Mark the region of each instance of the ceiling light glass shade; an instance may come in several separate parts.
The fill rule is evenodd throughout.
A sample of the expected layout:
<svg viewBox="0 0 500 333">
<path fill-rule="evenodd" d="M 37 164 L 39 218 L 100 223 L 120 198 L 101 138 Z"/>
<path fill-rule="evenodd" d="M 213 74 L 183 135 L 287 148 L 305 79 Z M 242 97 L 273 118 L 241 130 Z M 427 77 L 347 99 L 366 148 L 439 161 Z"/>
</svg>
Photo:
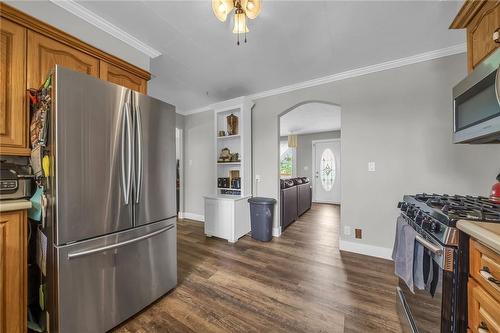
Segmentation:
<svg viewBox="0 0 500 333">
<path fill-rule="evenodd" d="M 288 147 L 291 148 L 296 148 L 297 146 L 297 135 L 289 135 L 288 138 Z"/>
<path fill-rule="evenodd" d="M 242 0 L 241 2 L 243 10 L 244 10 L 246 14 L 249 19 L 254 19 L 260 14 L 261 8 L 261 0 Z"/>
<path fill-rule="evenodd" d="M 234 21 L 235 19 L 233 33 L 236 34 L 245 33 L 249 32 L 248 28 L 246 25 L 246 15 L 243 13 L 238 13 L 240 14 L 235 14 Z"/>
<path fill-rule="evenodd" d="M 222 22 L 226 21 L 227 15 L 231 12 L 234 7 L 233 1 L 231 0 L 212 0 L 212 7 L 214 15 Z"/>
</svg>

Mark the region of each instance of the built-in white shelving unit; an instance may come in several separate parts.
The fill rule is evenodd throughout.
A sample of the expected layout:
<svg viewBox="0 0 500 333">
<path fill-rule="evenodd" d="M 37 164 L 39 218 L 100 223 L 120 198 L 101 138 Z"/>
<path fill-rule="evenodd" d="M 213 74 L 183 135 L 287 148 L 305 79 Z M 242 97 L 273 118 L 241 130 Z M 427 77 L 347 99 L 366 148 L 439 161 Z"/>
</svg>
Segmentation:
<svg viewBox="0 0 500 333">
<path fill-rule="evenodd" d="M 251 195 L 252 174 L 251 165 L 251 109 L 254 103 L 243 96 L 232 100 L 213 105 L 214 115 L 214 155 L 213 162 L 215 166 L 215 183 L 214 193 L 205 197 L 205 232 L 207 236 L 214 236 L 226 239 L 231 242 L 235 242 L 239 238 L 250 231 L 250 217 L 248 199 Z M 228 135 L 227 117 L 232 114 L 238 118 L 238 132 L 233 135 Z M 219 156 L 224 148 L 230 149 L 231 154 L 238 153 L 237 161 L 223 162 L 219 161 Z M 239 176 L 239 183 L 232 178 L 237 172 Z M 225 184 L 218 182 L 222 178 L 226 178 Z M 218 135 L 222 130 L 225 134 L 224 136 Z M 222 185 L 229 185 L 227 188 Z"/>
</svg>

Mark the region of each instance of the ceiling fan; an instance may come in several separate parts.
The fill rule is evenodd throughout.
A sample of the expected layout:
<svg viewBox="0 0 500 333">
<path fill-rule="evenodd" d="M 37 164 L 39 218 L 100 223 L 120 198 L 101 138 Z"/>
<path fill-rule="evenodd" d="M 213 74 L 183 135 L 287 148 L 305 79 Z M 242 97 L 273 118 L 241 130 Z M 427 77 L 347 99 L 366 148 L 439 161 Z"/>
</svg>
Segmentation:
<svg viewBox="0 0 500 333">
<path fill-rule="evenodd" d="M 246 33 L 249 32 L 246 22 L 246 18 L 255 19 L 260 14 L 261 8 L 261 0 L 212 0 L 212 7 L 214 14 L 221 22 L 225 22 L 229 14 L 234 10 L 234 24 L 233 33 L 237 35 L 237 45 L 240 45 L 240 34 L 244 34 L 245 36 L 244 42 L 247 43 Z"/>
</svg>

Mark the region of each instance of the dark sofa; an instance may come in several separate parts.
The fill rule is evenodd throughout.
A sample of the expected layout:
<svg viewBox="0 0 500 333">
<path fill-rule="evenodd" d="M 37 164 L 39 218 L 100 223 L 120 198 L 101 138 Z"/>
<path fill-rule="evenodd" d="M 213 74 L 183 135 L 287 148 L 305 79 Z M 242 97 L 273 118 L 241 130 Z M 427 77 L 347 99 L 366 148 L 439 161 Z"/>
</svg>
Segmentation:
<svg viewBox="0 0 500 333">
<path fill-rule="evenodd" d="M 305 177 L 297 177 L 299 178 L 283 179 L 281 181 L 281 191 L 280 195 L 281 213 L 282 228 L 285 229 L 299 217 L 311 208 L 312 200 L 312 189 L 309 178 Z"/>
</svg>

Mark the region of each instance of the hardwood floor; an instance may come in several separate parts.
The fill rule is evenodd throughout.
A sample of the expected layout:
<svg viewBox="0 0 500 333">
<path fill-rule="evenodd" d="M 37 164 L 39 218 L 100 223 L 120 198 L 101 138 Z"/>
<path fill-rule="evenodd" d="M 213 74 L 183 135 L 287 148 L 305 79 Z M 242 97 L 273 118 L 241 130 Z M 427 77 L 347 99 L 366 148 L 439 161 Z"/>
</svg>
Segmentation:
<svg viewBox="0 0 500 333">
<path fill-rule="evenodd" d="M 115 333 L 174 332 L 401 332 L 395 304 L 396 298 L 395 289 L 398 280 L 394 277 L 392 262 L 386 260 L 342 252 L 338 248 L 339 206 L 314 204 L 311 210 L 283 232 L 282 236 L 268 243 L 259 242 L 246 235 L 235 244 L 216 238 L 205 238 L 202 223 L 188 220 L 178 220 L 178 287 L 136 316 L 115 329 Z"/>
</svg>

